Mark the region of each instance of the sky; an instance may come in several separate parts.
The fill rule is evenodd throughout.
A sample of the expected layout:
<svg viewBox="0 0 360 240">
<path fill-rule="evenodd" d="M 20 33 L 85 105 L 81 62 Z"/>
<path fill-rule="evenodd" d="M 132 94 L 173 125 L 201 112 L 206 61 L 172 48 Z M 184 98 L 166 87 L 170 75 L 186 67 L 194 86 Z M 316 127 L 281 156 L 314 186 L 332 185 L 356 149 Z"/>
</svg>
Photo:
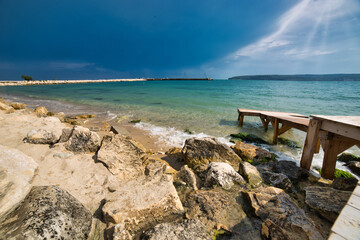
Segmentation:
<svg viewBox="0 0 360 240">
<path fill-rule="evenodd" d="M 189 0 L 105 0 L 101 1 L 89 0 L 0 0 L 0 80 L 18 80 L 23 75 L 29 75 L 36 79 L 88 79 L 111 78 L 172 77 L 200 77 L 227 78 L 238 75 L 267 74 L 291 74 L 360 73 L 360 0 L 203 0 L 199 1 Z"/>
</svg>

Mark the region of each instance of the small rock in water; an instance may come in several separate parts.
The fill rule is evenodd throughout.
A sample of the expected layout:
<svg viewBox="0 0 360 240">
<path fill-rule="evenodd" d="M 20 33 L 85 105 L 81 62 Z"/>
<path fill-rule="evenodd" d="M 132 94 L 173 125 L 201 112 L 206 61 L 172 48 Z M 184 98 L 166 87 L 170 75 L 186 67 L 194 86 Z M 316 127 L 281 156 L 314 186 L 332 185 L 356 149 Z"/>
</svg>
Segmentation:
<svg viewBox="0 0 360 240">
<path fill-rule="evenodd" d="M 236 141 L 236 144 L 230 147 L 235 151 L 236 155 L 237 154 L 244 160 L 251 160 L 255 163 L 262 163 L 262 162 L 271 160 L 272 156 L 270 152 L 262 148 L 246 143 L 238 141 Z"/>
<path fill-rule="evenodd" d="M 214 162 L 210 163 L 206 171 L 205 182 L 205 186 L 211 187 L 218 184 L 225 189 L 229 189 L 233 186 L 233 182 L 235 182 L 239 184 L 246 184 L 246 183 L 242 176 L 234 170 L 232 166 L 226 163 L 220 162 Z"/>
<path fill-rule="evenodd" d="M 352 162 L 348 162 L 346 165 L 351 171 L 352 172 L 358 176 L 360 176 L 360 162 L 356 161 L 350 161 Z"/>
</svg>

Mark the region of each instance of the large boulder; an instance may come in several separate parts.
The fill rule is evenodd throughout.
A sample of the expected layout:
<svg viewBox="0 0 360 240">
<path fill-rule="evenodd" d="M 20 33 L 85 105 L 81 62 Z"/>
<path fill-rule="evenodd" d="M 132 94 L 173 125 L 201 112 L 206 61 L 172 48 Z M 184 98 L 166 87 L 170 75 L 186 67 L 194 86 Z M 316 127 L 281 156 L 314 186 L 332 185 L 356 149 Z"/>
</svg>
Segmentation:
<svg viewBox="0 0 360 240">
<path fill-rule="evenodd" d="M 38 168 L 37 163 L 30 157 L 19 151 L 20 150 L 13 149 L 0 145 L 0 222 L 8 214 L 15 209 L 18 205 L 26 196 L 29 192 L 32 186 L 31 183 Z"/>
<path fill-rule="evenodd" d="M 255 240 L 260 239 L 260 229 L 256 228 L 243 210 L 241 206 L 237 201 L 235 197 L 230 194 L 231 193 L 220 188 L 210 190 L 199 190 L 190 192 L 183 201 L 186 212 L 186 217 L 190 219 L 196 219 L 202 222 L 206 226 L 208 230 L 212 230 L 220 224 L 231 230 L 233 233 L 232 239 L 253 239 Z"/>
<path fill-rule="evenodd" d="M 143 164 L 146 159 L 146 152 L 143 146 L 135 141 L 131 138 L 126 136 L 117 134 L 118 135 L 108 135 L 103 137 L 102 143 L 100 148 L 97 154 L 97 160 L 104 163 L 111 173 L 118 176 L 121 179 L 129 179 L 134 178 L 144 173 L 144 168 Z"/>
<path fill-rule="evenodd" d="M 306 170 L 297 166 L 295 162 L 289 161 L 279 161 L 275 163 L 273 167 L 273 171 L 276 173 L 282 173 L 286 175 L 292 182 L 296 183 L 302 180 L 304 180 L 308 178 L 309 176 L 309 172 Z"/>
<path fill-rule="evenodd" d="M 144 240 L 195 240 L 193 239 L 200 240 L 206 240 L 211 239 L 211 235 L 204 224 L 198 220 L 194 219 L 189 219 L 191 220 L 186 220 L 180 223 L 164 223 L 157 225 L 152 229 L 149 230 L 144 233 L 141 239 Z"/>
<path fill-rule="evenodd" d="M 100 138 L 98 134 L 89 130 L 89 129 L 79 126 L 77 126 L 73 129 L 71 137 L 69 139 L 65 144 L 65 148 L 70 151 L 77 153 L 90 152 L 96 152 L 98 149 L 100 145 Z"/>
<path fill-rule="evenodd" d="M 244 160 L 251 160 L 256 163 L 260 163 L 264 161 L 269 161 L 272 157 L 270 152 L 262 148 L 246 143 L 240 141 L 236 141 L 236 144 L 230 147 L 234 150 L 234 152 L 237 154 Z"/>
<path fill-rule="evenodd" d="M 238 170 L 238 166 L 241 159 L 230 147 L 226 145 L 221 143 L 214 138 L 191 138 L 186 140 L 182 152 L 184 156 L 186 164 L 191 168 L 198 172 L 204 171 L 207 167 L 209 163 L 214 162 L 224 162 L 228 163 Z"/>
<path fill-rule="evenodd" d="M 142 177 L 129 181 L 118 187 L 115 192 L 109 194 L 105 199 L 105 203 L 102 209 L 105 221 L 108 225 L 108 232 L 120 239 L 125 239 L 129 236 L 137 236 L 141 231 L 141 230 L 149 228 L 159 223 L 176 218 L 184 212 L 183 207 L 172 181 L 172 177 L 168 175 L 164 175 L 154 178 Z"/>
<path fill-rule="evenodd" d="M 28 132 L 27 137 L 23 140 L 26 142 L 36 144 L 54 144 L 58 142 L 60 138 L 60 135 L 58 131 L 51 131 L 43 129 L 33 129 Z"/>
<path fill-rule="evenodd" d="M 70 138 L 73 132 L 73 129 L 75 128 L 65 127 L 67 128 L 63 128 L 62 131 L 59 141 L 60 143 L 64 142 L 67 142 Z"/>
<path fill-rule="evenodd" d="M 262 178 L 259 172 L 256 167 L 247 162 L 241 162 L 239 168 L 239 172 L 241 175 L 245 177 L 251 187 L 256 187 L 260 186 L 262 182 Z"/>
<path fill-rule="evenodd" d="M 266 188 L 249 191 L 242 191 L 244 198 L 248 205 L 250 213 L 251 214 L 259 218 L 263 221 L 270 220 L 285 230 L 287 235 L 291 236 L 291 239 L 297 240 L 306 239 L 313 240 L 324 239 L 314 225 L 312 221 L 307 218 L 303 210 L 299 208 L 283 190 L 273 187 L 268 187 Z"/>
<path fill-rule="evenodd" d="M 355 178 L 354 178 L 336 177 L 333 181 L 331 186 L 335 189 L 345 191 L 353 191 L 357 185 L 358 180 Z"/>
<path fill-rule="evenodd" d="M 229 189 L 233 186 L 234 182 L 245 185 L 246 183 L 242 176 L 234 170 L 232 166 L 226 163 L 220 162 L 211 162 L 208 167 L 206 171 L 205 180 L 205 186 L 210 187 L 211 187 L 215 185 L 219 185 L 225 189 Z"/>
<path fill-rule="evenodd" d="M 76 199 L 67 192 L 56 186 L 36 186 L 38 187 L 33 187 L 28 195 L 19 207 L 9 215 L 6 221 L 1 224 L 0 229 L 0 235 L 6 239 L 87 239 L 91 230 L 92 218 L 92 214 Z"/>
<path fill-rule="evenodd" d="M 199 187 L 200 189 L 201 181 L 197 175 L 186 165 L 184 165 L 180 170 L 178 174 L 179 178 L 195 190 L 198 190 Z"/>
<path fill-rule="evenodd" d="M 314 209 L 331 222 L 334 222 L 344 206 L 345 206 L 352 192 L 338 190 L 328 187 L 309 186 L 305 188 L 306 193 L 306 197 L 305 201 L 310 207 Z"/>
</svg>

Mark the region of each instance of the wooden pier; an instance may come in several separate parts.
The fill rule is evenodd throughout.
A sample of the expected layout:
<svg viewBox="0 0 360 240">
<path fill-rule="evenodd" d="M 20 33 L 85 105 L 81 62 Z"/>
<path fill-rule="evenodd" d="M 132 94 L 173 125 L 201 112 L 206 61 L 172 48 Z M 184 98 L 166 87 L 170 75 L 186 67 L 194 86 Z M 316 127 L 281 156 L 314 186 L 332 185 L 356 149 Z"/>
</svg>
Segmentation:
<svg viewBox="0 0 360 240">
<path fill-rule="evenodd" d="M 300 166 L 305 169 L 309 170 L 311 166 L 312 160 L 314 153 L 318 153 L 321 145 L 324 151 L 324 156 L 321 174 L 322 177 L 328 179 L 334 179 L 335 165 L 336 165 L 337 155 L 355 145 L 360 147 L 360 116 L 333 116 L 311 115 L 311 119 L 306 116 L 299 114 L 282 112 L 262 111 L 247 109 L 238 109 L 238 117 L 239 125 L 241 128 L 245 116 L 259 116 L 266 131 L 270 122 L 274 129 L 273 143 L 277 144 L 277 137 L 292 128 L 298 129 L 307 133 L 301 160 Z"/>
</svg>

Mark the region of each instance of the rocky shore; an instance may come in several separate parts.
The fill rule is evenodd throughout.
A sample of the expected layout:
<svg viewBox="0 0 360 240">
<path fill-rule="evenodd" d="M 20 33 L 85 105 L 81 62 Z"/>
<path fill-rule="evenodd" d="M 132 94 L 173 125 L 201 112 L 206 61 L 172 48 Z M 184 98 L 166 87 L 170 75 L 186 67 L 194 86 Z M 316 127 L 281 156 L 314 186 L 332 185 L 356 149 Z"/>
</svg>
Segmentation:
<svg viewBox="0 0 360 240">
<path fill-rule="evenodd" d="M 350 196 L 358 179 L 338 177 L 333 181 L 323 180 L 296 166 L 295 162 L 276 160 L 277 156 L 266 150 L 238 140 L 231 148 L 212 138 L 190 138 L 185 141 L 183 148 L 168 148 L 156 146 L 156 141 L 149 136 L 133 134 L 132 130 L 106 123 L 96 123 L 96 117 L 90 114 L 79 116 L 67 116 L 63 113 L 51 113 L 44 107 L 30 109 L 21 103 L 10 103 L 0 99 L 0 239 L 152 239 L 157 240 L 180 239 L 326 239 L 335 220 Z"/>
</svg>

